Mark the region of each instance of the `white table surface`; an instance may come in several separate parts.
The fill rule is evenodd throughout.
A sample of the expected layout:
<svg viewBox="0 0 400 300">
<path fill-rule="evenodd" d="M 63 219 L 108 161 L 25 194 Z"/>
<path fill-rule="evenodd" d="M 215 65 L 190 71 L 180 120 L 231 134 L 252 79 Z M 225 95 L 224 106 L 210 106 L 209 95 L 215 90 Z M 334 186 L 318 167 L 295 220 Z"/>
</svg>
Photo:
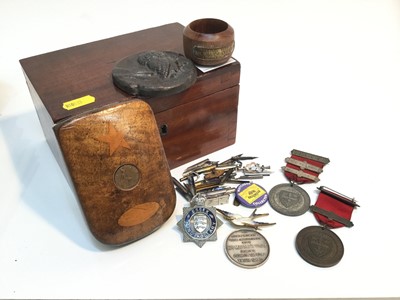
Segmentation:
<svg viewBox="0 0 400 300">
<path fill-rule="evenodd" d="M 0 298 L 320 298 L 399 297 L 400 239 L 399 147 L 400 108 L 400 1 L 119 1 L 47 1 L 43 0 L 31 1 L 0 1 Z M 262 267 L 250 270 L 237 267 L 226 258 L 223 248 L 225 238 L 235 229 L 226 222 L 218 231 L 218 241 L 206 243 L 201 249 L 193 243 L 182 243 L 182 235 L 176 226 L 186 202 L 178 195 L 176 208 L 170 219 L 155 233 L 135 243 L 116 249 L 101 245 L 91 237 L 74 196 L 47 145 L 19 64 L 19 59 L 122 34 L 174 22 L 185 24 L 202 17 L 220 18 L 231 24 L 236 33 L 236 47 L 234 55 L 242 65 L 237 138 L 237 144 L 206 156 L 214 160 L 222 160 L 240 153 L 258 156 L 258 162 L 271 165 L 275 173 L 259 182 L 268 190 L 275 185 L 286 181 L 280 169 L 292 149 L 298 149 L 330 158 L 331 162 L 325 167 L 318 184 L 304 186 L 314 204 L 317 186 L 324 185 L 356 199 L 361 206 L 353 214 L 354 227 L 334 230 L 344 243 L 345 251 L 342 261 L 332 268 L 317 268 L 300 259 L 294 247 L 295 235 L 304 227 L 318 224 L 311 213 L 291 218 L 278 214 L 266 204 L 259 211 L 271 213 L 267 220 L 278 224 L 260 231 L 268 239 L 271 249 L 270 257 Z M 249 209 L 230 205 L 226 207 L 246 215 Z M 185 166 L 172 170 L 172 176 L 179 177 Z"/>
</svg>

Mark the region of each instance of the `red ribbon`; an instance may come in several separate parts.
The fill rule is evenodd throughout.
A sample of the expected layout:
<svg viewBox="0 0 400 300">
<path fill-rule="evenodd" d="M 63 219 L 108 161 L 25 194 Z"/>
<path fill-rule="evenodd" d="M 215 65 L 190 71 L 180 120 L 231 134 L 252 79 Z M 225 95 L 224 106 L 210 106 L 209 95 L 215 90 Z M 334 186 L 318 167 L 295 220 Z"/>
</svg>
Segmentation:
<svg viewBox="0 0 400 300">
<path fill-rule="evenodd" d="M 337 215 L 348 220 L 350 220 L 354 209 L 354 205 L 351 205 L 339 200 L 332 196 L 323 192 L 320 192 L 315 205 L 316 206 L 327 211 L 332 212 Z M 314 215 L 320 224 L 325 224 L 332 228 L 336 228 L 343 227 L 344 224 L 334 220 L 328 218 L 320 214 L 314 212 Z"/>
</svg>

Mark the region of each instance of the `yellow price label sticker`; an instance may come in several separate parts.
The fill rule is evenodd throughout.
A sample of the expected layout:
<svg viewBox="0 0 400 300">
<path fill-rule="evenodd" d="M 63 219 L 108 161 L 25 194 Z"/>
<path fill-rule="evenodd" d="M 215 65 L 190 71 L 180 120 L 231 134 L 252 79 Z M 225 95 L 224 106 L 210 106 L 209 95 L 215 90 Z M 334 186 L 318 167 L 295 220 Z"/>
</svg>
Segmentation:
<svg viewBox="0 0 400 300">
<path fill-rule="evenodd" d="M 87 95 L 82 97 L 68 101 L 63 103 L 63 108 L 67 110 L 70 110 L 87 105 L 95 102 L 95 97 L 94 97 L 90 95 Z"/>
</svg>

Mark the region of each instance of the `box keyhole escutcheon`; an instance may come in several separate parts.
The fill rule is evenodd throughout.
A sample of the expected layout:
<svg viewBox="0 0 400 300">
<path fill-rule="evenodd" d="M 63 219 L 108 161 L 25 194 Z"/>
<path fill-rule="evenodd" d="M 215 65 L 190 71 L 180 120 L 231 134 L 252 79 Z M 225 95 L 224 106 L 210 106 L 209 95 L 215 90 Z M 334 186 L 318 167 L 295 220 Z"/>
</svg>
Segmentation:
<svg viewBox="0 0 400 300">
<path fill-rule="evenodd" d="M 161 136 L 164 136 L 168 134 L 168 128 L 167 124 L 162 124 L 160 127 L 160 132 Z"/>
</svg>

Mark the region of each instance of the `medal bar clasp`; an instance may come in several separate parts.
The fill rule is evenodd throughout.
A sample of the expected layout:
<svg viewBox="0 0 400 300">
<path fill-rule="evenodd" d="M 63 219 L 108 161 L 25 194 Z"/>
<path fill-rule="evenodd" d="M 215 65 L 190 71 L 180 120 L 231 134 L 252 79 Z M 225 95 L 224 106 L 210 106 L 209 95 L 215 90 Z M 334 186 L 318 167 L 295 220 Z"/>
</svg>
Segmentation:
<svg viewBox="0 0 400 300">
<path fill-rule="evenodd" d="M 318 182 L 319 180 L 319 178 L 318 177 L 308 173 L 304 172 L 305 171 L 294 169 L 286 166 L 281 168 L 287 172 L 291 173 L 298 176 L 299 177 L 309 179 L 315 182 Z"/>
<path fill-rule="evenodd" d="M 351 206 L 355 207 L 359 207 L 361 206 L 357 204 L 354 198 L 351 198 L 340 193 L 329 188 L 324 186 L 319 186 L 321 187 L 317 187 L 317 189 L 326 194 L 334 198 Z"/>
<path fill-rule="evenodd" d="M 287 163 L 298 166 L 301 170 L 305 170 L 305 169 L 318 173 L 322 173 L 323 170 L 320 168 L 305 161 L 301 161 L 293 158 L 286 158 L 285 161 Z"/>
<path fill-rule="evenodd" d="M 313 160 L 321 163 L 324 165 L 328 164 L 330 162 L 329 158 L 324 157 L 313 154 L 298 150 L 294 149 L 291 152 L 291 154 L 297 156 Z"/>
<path fill-rule="evenodd" d="M 351 221 L 340 216 L 330 211 L 325 210 L 316 206 L 312 205 L 311 207 L 310 205 L 310 210 L 315 213 L 317 213 L 326 217 L 330 220 L 338 222 L 346 226 L 347 227 L 351 227 L 354 225 Z"/>
</svg>

